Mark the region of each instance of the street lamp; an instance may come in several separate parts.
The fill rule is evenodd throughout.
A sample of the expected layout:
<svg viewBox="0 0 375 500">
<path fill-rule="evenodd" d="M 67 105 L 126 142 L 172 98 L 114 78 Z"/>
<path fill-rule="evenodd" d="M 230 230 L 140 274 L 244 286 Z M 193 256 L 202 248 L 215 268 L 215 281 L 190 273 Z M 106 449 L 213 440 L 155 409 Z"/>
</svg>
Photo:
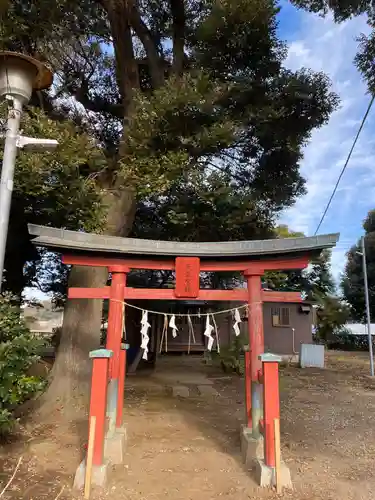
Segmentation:
<svg viewBox="0 0 375 500">
<path fill-rule="evenodd" d="M 0 195 L 0 293 L 2 283 L 8 227 L 13 185 L 15 162 L 18 148 L 45 147 L 49 148 L 57 146 L 57 141 L 45 139 L 35 139 L 19 135 L 20 122 L 23 106 L 29 102 L 33 90 L 41 90 L 47 88 L 52 84 L 53 78 L 52 73 L 45 64 L 27 55 L 3 50 L 0 54 L 0 99 L 5 97 L 10 103 L 7 119 L 7 124 L 1 172 Z"/>
<path fill-rule="evenodd" d="M 368 334 L 369 352 L 370 358 L 370 370 L 371 376 L 374 376 L 374 371 L 373 348 L 372 344 L 371 323 L 370 306 L 369 297 L 368 282 L 367 271 L 367 267 L 365 247 L 365 236 L 362 236 L 361 241 L 361 252 L 357 251 L 356 253 L 362 256 L 362 263 L 364 278 L 365 299 L 366 307 L 367 326 Z"/>
</svg>

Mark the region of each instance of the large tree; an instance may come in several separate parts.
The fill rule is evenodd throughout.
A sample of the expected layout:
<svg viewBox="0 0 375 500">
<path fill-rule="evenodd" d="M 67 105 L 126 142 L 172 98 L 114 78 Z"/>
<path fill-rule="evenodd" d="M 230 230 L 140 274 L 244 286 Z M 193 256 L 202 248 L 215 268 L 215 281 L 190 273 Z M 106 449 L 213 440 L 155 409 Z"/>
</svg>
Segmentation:
<svg viewBox="0 0 375 500">
<path fill-rule="evenodd" d="M 365 303 L 363 266 L 361 241 L 359 240 L 349 251 L 347 255 L 347 261 L 343 275 L 341 284 L 344 298 L 351 307 L 351 313 L 352 319 L 359 321 L 365 321 L 366 317 Z M 364 221 L 363 226 L 365 233 L 365 245 L 369 292 L 371 317 L 375 319 L 375 210 L 371 210 Z"/>
<path fill-rule="evenodd" d="M 140 235 L 134 224 L 137 208 L 141 206 L 153 217 L 149 208 L 178 192 L 176 206 L 188 208 L 194 214 L 200 209 L 216 218 L 218 211 L 238 206 L 226 223 L 236 227 L 235 237 L 247 236 L 236 220 L 236 213 L 242 213 L 254 229 L 254 235 L 260 234 L 259 226 L 267 227 L 277 214 L 304 192 L 304 181 L 298 172 L 303 148 L 313 129 L 324 124 L 337 104 L 337 97 L 329 91 L 330 83 L 325 75 L 304 69 L 294 73 L 282 67 L 287 48 L 276 36 L 278 8 L 273 0 L 103 0 L 57 1 L 53 5 L 45 0 L 35 0 L 32 4 L 20 0 L 11 2 L 2 23 L 3 46 L 32 53 L 51 60 L 57 76 L 53 96 L 43 93 L 39 96 L 42 107 L 52 115 L 68 114 L 94 135 L 106 154 L 107 162 L 94 176 L 107 212 L 102 229 L 106 234 L 124 236 L 133 233 Z M 75 395 L 86 394 L 89 369 L 87 353 L 98 342 L 101 313 L 101 301 L 69 300 L 65 307 L 63 333 L 48 397 L 53 404 L 57 396 L 68 401 Z M 106 281 L 104 270 L 75 267 L 70 272 L 70 286 L 100 286 Z M 201 238 L 190 222 L 183 231 L 184 211 L 173 210 L 174 214 L 167 222 L 176 226 L 178 239 Z M 228 238 L 228 233 L 212 226 L 209 237 L 213 239 Z M 222 190 L 222 197 L 218 197 L 214 190 Z M 229 185 L 233 194 L 224 193 Z"/>
</svg>

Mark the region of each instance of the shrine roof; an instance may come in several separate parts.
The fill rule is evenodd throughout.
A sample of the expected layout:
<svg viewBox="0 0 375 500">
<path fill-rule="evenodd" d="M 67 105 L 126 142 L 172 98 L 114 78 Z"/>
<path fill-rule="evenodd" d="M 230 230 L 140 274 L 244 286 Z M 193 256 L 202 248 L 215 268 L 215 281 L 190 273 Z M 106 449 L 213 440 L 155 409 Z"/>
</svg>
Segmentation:
<svg viewBox="0 0 375 500">
<path fill-rule="evenodd" d="M 177 257 L 194 256 L 204 258 L 241 258 L 246 257 L 255 258 L 288 254 L 315 254 L 325 249 L 334 247 L 338 241 L 340 234 L 331 234 L 308 237 L 286 238 L 262 240 L 214 242 L 202 242 L 198 243 L 188 242 L 163 241 L 118 237 L 73 231 L 29 224 L 28 228 L 33 244 L 63 253 L 73 253 L 108 254 L 112 256 L 136 255 L 140 257 Z"/>
</svg>

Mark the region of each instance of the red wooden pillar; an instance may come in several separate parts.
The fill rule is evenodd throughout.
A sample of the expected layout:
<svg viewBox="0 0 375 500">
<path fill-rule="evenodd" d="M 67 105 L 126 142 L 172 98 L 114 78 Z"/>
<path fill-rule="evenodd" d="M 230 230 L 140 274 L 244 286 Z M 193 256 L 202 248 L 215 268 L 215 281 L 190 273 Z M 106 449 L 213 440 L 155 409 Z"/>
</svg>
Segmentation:
<svg viewBox="0 0 375 500">
<path fill-rule="evenodd" d="M 109 267 L 109 271 L 112 275 L 109 306 L 108 320 L 107 337 L 106 348 L 113 351 L 113 357 L 110 364 L 110 379 L 117 379 L 118 377 L 120 362 L 121 340 L 122 336 L 123 324 L 124 299 L 126 283 L 126 274 L 130 271 L 127 266 L 118 265 Z"/>
<path fill-rule="evenodd" d="M 96 419 L 94 442 L 93 464 L 98 466 L 102 465 L 103 461 L 104 440 L 106 428 L 106 415 L 107 393 L 109 362 L 112 356 L 112 352 L 106 349 L 98 349 L 100 350 L 91 351 L 89 355 L 92 360 L 93 358 L 92 378 L 90 399 L 89 422 L 91 421 L 91 417 L 95 417 Z"/>
<path fill-rule="evenodd" d="M 121 342 L 123 329 L 124 313 L 124 304 L 126 281 L 126 275 L 129 271 L 128 266 L 119 265 L 109 267 L 109 271 L 112 275 L 110 294 L 108 320 L 107 337 L 106 348 L 114 352 L 110 364 L 108 397 L 107 408 L 107 414 L 109 418 L 109 433 L 113 433 L 116 427 L 118 404 L 119 382 L 120 370 Z"/>
<path fill-rule="evenodd" d="M 263 405 L 264 417 L 263 421 L 264 439 L 264 450 L 265 464 L 270 467 L 275 467 L 275 447 L 274 420 L 280 418 L 279 385 L 279 380 L 278 365 L 282 357 L 267 353 L 260 356 L 259 358 L 263 366 Z"/>
<path fill-rule="evenodd" d="M 259 424 L 262 417 L 262 387 L 259 381 L 259 376 L 262 366 L 259 357 L 264 351 L 263 314 L 263 309 L 261 283 L 261 271 L 257 270 L 255 274 L 251 269 L 244 272 L 247 279 L 248 297 L 248 321 L 250 352 L 251 393 L 252 432 L 254 438 L 260 437 L 260 429 Z"/>
<path fill-rule="evenodd" d="M 119 377 L 118 383 L 117 404 L 116 424 L 116 428 L 121 428 L 123 424 L 123 418 L 124 396 L 125 389 L 126 367 L 126 351 L 130 346 L 127 344 L 121 344 L 120 358 Z"/>
</svg>

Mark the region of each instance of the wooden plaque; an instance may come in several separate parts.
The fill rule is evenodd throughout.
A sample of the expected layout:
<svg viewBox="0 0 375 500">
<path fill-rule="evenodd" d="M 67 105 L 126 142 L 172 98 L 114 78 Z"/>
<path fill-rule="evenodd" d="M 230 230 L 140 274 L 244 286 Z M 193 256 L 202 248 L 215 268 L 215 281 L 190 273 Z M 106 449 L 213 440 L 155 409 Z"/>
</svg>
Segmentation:
<svg viewBox="0 0 375 500">
<path fill-rule="evenodd" d="M 197 298 L 199 294 L 200 278 L 199 274 L 200 272 L 200 259 L 195 257 L 178 257 L 176 260 L 176 281 L 175 296 L 179 298 Z"/>
</svg>

